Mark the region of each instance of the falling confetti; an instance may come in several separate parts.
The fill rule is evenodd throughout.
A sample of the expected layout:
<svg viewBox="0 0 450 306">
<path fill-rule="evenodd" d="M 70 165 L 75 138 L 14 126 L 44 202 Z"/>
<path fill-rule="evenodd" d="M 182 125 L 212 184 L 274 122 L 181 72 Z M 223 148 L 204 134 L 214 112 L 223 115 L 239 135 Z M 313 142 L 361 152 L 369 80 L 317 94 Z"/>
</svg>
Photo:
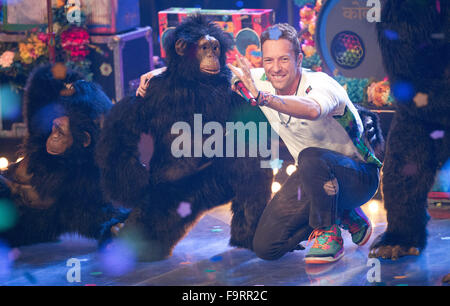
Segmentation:
<svg viewBox="0 0 450 306">
<path fill-rule="evenodd" d="M 215 256 L 210 259 L 211 262 L 215 262 L 222 261 L 223 257 L 219 255 Z"/>
<path fill-rule="evenodd" d="M 445 133 L 443 130 L 437 130 L 433 131 L 430 135 L 431 138 L 435 140 L 443 138 Z"/>
<path fill-rule="evenodd" d="M 90 275 L 95 276 L 101 275 L 104 273 L 100 272 L 91 272 Z"/>
<path fill-rule="evenodd" d="M 392 91 L 395 98 L 400 102 L 407 102 L 411 100 L 414 96 L 415 92 L 413 85 L 411 83 L 403 81 L 399 81 L 399 82 L 394 83 L 392 87 Z"/>
<path fill-rule="evenodd" d="M 392 40 L 398 40 L 399 38 L 399 36 L 397 32 L 392 30 L 387 29 L 385 30 L 384 31 L 384 35 L 385 35 L 387 39 Z"/>
<path fill-rule="evenodd" d="M 420 108 L 426 106 L 428 103 L 428 95 L 420 92 L 414 96 L 413 100 L 416 106 Z"/>
<path fill-rule="evenodd" d="M 270 165 L 272 169 L 280 169 L 282 168 L 283 160 L 277 159 L 275 159 L 270 161 Z"/>
<path fill-rule="evenodd" d="M 21 99 L 19 94 L 17 90 L 13 88 L 7 83 L 7 85 L 0 85 L 1 116 L 0 120 L 1 119 L 13 120 L 17 120 L 21 113 Z"/>
<path fill-rule="evenodd" d="M 100 264 L 103 271 L 107 274 L 113 276 L 120 276 L 125 274 L 133 269 L 135 265 L 136 261 L 136 255 L 130 244 L 126 242 L 121 240 L 117 240 L 101 252 L 100 257 Z"/>
<path fill-rule="evenodd" d="M 297 196 L 298 201 L 302 200 L 301 199 L 301 191 L 300 187 L 298 187 L 298 191 Z"/>
<path fill-rule="evenodd" d="M 441 240 L 450 240 L 450 237 L 446 236 L 448 237 L 441 237 Z"/>
<path fill-rule="evenodd" d="M 441 12 L 441 9 L 440 0 L 436 0 L 436 9 L 440 15 Z"/>
<path fill-rule="evenodd" d="M 403 279 L 407 278 L 407 276 L 401 275 L 397 276 L 394 276 L 394 279 Z"/>
<path fill-rule="evenodd" d="M 17 217 L 17 213 L 14 204 L 7 200 L 4 199 L 0 200 L 0 232 L 5 231 L 9 229 L 15 225 Z"/>
<path fill-rule="evenodd" d="M 269 39 L 272 40 L 278 40 L 282 34 L 280 29 L 276 28 L 272 28 L 274 29 L 269 30 Z"/>
<path fill-rule="evenodd" d="M 178 215 L 183 218 L 184 218 L 191 214 L 192 212 L 191 208 L 191 204 L 187 202 L 181 202 L 178 207 L 177 210 Z"/>
</svg>

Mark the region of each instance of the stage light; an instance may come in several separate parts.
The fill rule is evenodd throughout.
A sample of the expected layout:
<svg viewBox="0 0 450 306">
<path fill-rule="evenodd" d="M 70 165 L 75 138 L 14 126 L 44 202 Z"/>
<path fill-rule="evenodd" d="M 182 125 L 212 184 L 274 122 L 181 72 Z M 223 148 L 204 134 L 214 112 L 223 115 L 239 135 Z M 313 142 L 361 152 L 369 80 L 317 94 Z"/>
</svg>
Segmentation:
<svg viewBox="0 0 450 306">
<path fill-rule="evenodd" d="M 291 176 L 297 169 L 295 165 L 292 164 L 290 165 L 286 168 L 286 172 L 288 176 Z"/>
<path fill-rule="evenodd" d="M 370 202 L 368 206 L 368 210 L 369 208 L 370 213 L 374 214 L 378 212 L 379 210 L 379 206 L 380 202 L 375 200 L 374 200 L 370 201 Z"/>
<path fill-rule="evenodd" d="M 278 182 L 273 182 L 272 185 L 272 193 L 277 193 L 281 188 L 281 184 Z"/>
<path fill-rule="evenodd" d="M 277 175 L 277 174 L 279 170 L 278 168 L 273 168 L 273 174 L 274 176 Z"/>
<path fill-rule="evenodd" d="M 0 160 L 0 170 L 6 170 L 8 168 L 9 162 L 7 158 L 3 157 L 1 157 Z"/>
</svg>

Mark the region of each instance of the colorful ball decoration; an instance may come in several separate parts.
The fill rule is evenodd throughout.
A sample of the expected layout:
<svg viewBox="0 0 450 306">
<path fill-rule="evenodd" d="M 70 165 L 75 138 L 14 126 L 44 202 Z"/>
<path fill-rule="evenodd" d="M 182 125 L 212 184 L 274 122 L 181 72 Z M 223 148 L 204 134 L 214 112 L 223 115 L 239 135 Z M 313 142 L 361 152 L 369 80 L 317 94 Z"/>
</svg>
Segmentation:
<svg viewBox="0 0 450 306">
<path fill-rule="evenodd" d="M 351 31 L 343 31 L 335 35 L 332 41 L 331 46 L 331 52 L 334 59 L 337 64 L 343 68 L 348 69 L 353 69 L 359 66 L 362 62 L 365 54 L 365 50 L 363 42 L 361 38 L 355 33 Z"/>
</svg>

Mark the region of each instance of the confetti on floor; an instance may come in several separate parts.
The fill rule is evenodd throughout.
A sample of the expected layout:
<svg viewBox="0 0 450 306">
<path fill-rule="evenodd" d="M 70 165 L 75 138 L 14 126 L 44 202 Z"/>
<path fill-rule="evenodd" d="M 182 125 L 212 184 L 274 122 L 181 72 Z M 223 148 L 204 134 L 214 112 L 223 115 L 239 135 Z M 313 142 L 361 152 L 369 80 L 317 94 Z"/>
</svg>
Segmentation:
<svg viewBox="0 0 450 306">
<path fill-rule="evenodd" d="M 212 262 L 217 262 L 222 260 L 223 258 L 222 256 L 218 255 L 213 257 L 209 260 Z"/>
<path fill-rule="evenodd" d="M 210 269 L 206 269 L 205 272 L 208 273 L 216 272 L 216 270 Z"/>
<path fill-rule="evenodd" d="M 394 279 L 403 279 L 407 278 L 407 276 L 401 275 L 397 275 L 399 276 L 394 276 Z"/>
</svg>

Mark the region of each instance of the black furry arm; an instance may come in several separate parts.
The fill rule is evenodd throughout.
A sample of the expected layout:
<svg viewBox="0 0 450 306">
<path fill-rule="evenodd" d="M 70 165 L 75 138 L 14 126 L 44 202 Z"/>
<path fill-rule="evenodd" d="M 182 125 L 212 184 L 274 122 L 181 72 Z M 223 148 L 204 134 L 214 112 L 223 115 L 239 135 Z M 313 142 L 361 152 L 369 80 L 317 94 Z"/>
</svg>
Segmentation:
<svg viewBox="0 0 450 306">
<path fill-rule="evenodd" d="M 140 160 L 138 145 L 142 134 L 147 132 L 142 123 L 145 122 L 141 117 L 140 107 L 143 103 L 139 98 L 129 97 L 114 105 L 105 120 L 105 124 L 101 134 L 99 142 L 96 149 L 96 158 L 101 171 L 101 178 L 102 186 L 106 196 L 111 200 L 130 207 L 134 206 L 136 202 L 143 198 L 149 182 L 149 174 L 145 167 Z"/>
</svg>

